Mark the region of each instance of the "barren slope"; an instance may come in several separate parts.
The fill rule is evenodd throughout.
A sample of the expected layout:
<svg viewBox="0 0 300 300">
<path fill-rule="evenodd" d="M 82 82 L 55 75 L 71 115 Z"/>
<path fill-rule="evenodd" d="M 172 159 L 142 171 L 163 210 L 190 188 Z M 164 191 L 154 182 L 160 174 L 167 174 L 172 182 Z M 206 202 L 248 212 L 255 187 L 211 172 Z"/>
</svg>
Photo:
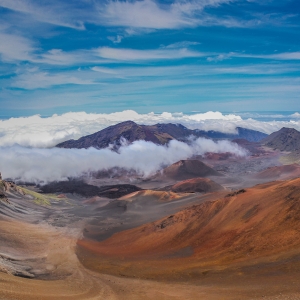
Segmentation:
<svg viewBox="0 0 300 300">
<path fill-rule="evenodd" d="M 192 193 L 194 192 L 207 193 L 219 191 L 224 189 L 222 186 L 208 178 L 203 178 L 199 177 L 201 178 L 195 178 L 182 181 L 181 181 L 170 187 L 171 191 L 178 193 Z"/>
<path fill-rule="evenodd" d="M 213 169 L 202 162 L 198 160 L 181 160 L 169 166 L 163 170 L 163 174 L 167 177 L 171 178 L 175 180 L 183 180 L 198 177 L 216 176 L 220 176 L 221 174 L 214 170 Z"/>
<path fill-rule="evenodd" d="M 283 180 L 295 178 L 300 176 L 300 165 L 295 163 L 295 164 L 279 166 L 271 167 L 253 176 L 256 178 L 261 179 L 262 179 L 266 181 L 275 180 Z"/>
<path fill-rule="evenodd" d="M 90 268 L 115 274 L 125 274 L 131 276 L 143 276 L 153 278 L 159 276 L 168 277 L 201 275 L 207 268 L 223 269 L 237 264 L 241 266 L 275 261 L 279 264 L 285 259 L 290 258 L 289 266 L 293 269 L 299 267 L 299 262 L 295 263 L 294 256 L 298 255 L 300 248 L 300 178 L 285 182 L 275 182 L 257 186 L 248 190 L 230 194 L 226 197 L 190 207 L 163 219 L 131 230 L 121 232 L 100 243 L 88 240 L 79 240 L 79 257 L 84 258 L 84 264 Z M 87 253 L 92 254 L 92 258 L 88 262 Z"/>
<path fill-rule="evenodd" d="M 299 151 L 300 149 L 300 132 L 293 128 L 287 128 L 283 127 L 278 131 L 273 133 L 261 141 L 263 144 L 274 149 L 276 149 L 282 151 L 292 151 L 290 152 Z"/>
</svg>

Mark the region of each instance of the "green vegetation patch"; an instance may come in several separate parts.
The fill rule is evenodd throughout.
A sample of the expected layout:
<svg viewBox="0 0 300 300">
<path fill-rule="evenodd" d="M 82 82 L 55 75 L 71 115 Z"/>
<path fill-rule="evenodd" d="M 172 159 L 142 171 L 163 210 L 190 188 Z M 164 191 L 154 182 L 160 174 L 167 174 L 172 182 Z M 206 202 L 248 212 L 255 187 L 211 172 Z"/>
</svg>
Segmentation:
<svg viewBox="0 0 300 300">
<path fill-rule="evenodd" d="M 27 195 L 29 195 L 33 197 L 34 199 L 34 203 L 38 204 L 39 205 L 43 205 L 50 206 L 51 204 L 48 197 L 45 196 L 41 194 L 31 190 L 21 187 L 22 191 Z"/>
</svg>

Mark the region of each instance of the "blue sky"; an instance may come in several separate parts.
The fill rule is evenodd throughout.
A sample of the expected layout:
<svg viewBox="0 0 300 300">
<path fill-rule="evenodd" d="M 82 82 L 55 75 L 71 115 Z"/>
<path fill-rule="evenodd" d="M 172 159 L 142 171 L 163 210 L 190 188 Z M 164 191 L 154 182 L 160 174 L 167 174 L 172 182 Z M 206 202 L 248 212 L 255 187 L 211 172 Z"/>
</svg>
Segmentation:
<svg viewBox="0 0 300 300">
<path fill-rule="evenodd" d="M 286 0 L 196 0 L 144 0 L 140 1 L 78 0 L 69 1 L 61 0 L 0 0 L 0 100 L 2 116 L 23 116 L 35 114 L 48 115 L 73 111 L 104 113 L 133 109 L 140 113 L 169 111 L 181 112 L 216 110 L 225 112 L 244 111 L 298 111 L 300 96 L 300 5 L 298 1 Z"/>
</svg>

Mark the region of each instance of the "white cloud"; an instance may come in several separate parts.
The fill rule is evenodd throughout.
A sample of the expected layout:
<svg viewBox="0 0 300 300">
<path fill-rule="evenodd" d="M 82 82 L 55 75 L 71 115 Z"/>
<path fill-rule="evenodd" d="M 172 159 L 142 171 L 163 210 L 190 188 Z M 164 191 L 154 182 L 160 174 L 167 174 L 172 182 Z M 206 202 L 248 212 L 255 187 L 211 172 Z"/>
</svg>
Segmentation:
<svg viewBox="0 0 300 300">
<path fill-rule="evenodd" d="M 122 61 L 141 61 L 152 60 L 173 59 L 177 59 L 191 57 L 199 57 L 207 55 L 205 54 L 194 51 L 189 50 L 185 48 L 177 49 L 167 49 L 143 50 L 129 49 L 121 48 L 123 49 L 117 48 L 103 47 L 98 49 L 94 51 L 99 55 L 99 57 L 107 59 Z"/>
<path fill-rule="evenodd" d="M 300 53 L 299 51 L 297 52 L 285 52 L 273 54 L 257 55 L 251 54 L 235 53 L 231 53 L 230 56 L 237 57 L 262 59 L 275 60 L 296 60 L 300 60 Z"/>
<path fill-rule="evenodd" d="M 101 19 L 106 25 L 144 28 L 161 29 L 166 29 L 196 26 L 197 21 L 191 14 L 191 8 L 184 5 L 170 5 L 165 8 L 160 7 L 157 3 L 151 0 L 143 0 L 141 1 L 110 1 L 105 5 L 99 5 L 98 8 Z"/>
<path fill-rule="evenodd" d="M 118 44 L 122 42 L 123 36 L 119 35 L 115 36 L 112 36 L 106 37 L 115 44 Z"/>
<path fill-rule="evenodd" d="M 12 84 L 13 87 L 16 87 L 31 90 L 29 89 L 45 88 L 52 87 L 50 86 L 69 84 L 83 85 L 96 84 L 93 81 L 84 79 L 74 76 L 62 74 L 50 74 L 46 72 L 36 71 L 38 70 L 33 70 L 21 74 L 17 76 Z"/>
<path fill-rule="evenodd" d="M 89 52 L 90 51 L 78 50 L 79 51 L 66 52 L 60 49 L 52 49 L 40 55 L 36 55 L 32 60 L 37 63 L 41 63 L 53 65 L 71 65 L 80 63 L 84 62 L 88 62 L 91 60 L 91 56 Z"/>
<path fill-rule="evenodd" d="M 281 53 L 270 55 L 266 55 L 266 58 L 272 59 L 283 60 L 300 60 L 300 52 L 284 52 L 286 53 Z"/>
<path fill-rule="evenodd" d="M 98 72 L 106 74 L 118 74 L 118 72 L 113 70 L 113 69 L 102 67 L 94 66 L 96 67 L 93 67 L 90 69 L 96 72 Z"/>
<path fill-rule="evenodd" d="M 290 116 L 293 118 L 300 118 L 300 113 L 296 112 Z"/>
<path fill-rule="evenodd" d="M 101 20 L 99 22 L 103 23 L 110 26 L 121 26 L 131 28 L 156 29 L 176 29 L 180 28 L 211 24 L 211 25 L 236 26 L 240 27 L 241 25 L 237 20 L 229 19 L 223 19 L 215 18 L 203 13 L 204 8 L 209 7 L 216 7 L 222 4 L 233 2 L 233 0 L 221 0 L 179 1 L 174 1 L 171 5 L 161 4 L 153 0 L 134 1 L 109 1 L 104 5 L 98 5 L 98 9 Z"/>
<path fill-rule="evenodd" d="M 185 41 L 181 41 L 181 42 L 174 43 L 169 45 L 164 46 L 163 44 L 161 47 L 162 48 L 166 48 L 173 49 L 182 48 L 186 48 L 190 46 L 193 46 L 201 44 L 198 42 Z"/>
<path fill-rule="evenodd" d="M 9 34 L 2 32 L 0 32 L 0 56 L 2 61 L 10 62 L 11 61 L 30 61 L 32 56 L 33 51 L 35 51 L 35 49 L 32 42 L 26 38 L 17 35 Z"/>
<path fill-rule="evenodd" d="M 123 27 L 146 30 L 151 29 L 173 29 L 196 26 L 206 22 L 207 16 L 200 14 L 205 7 L 214 7 L 226 3 L 232 2 L 232 0 L 216 0 L 188 1 L 184 0 L 180 1 L 175 1 L 170 4 L 163 4 L 153 0 L 144 0 L 114 1 L 110 0 L 84 1 L 84 5 L 81 1 L 76 2 L 64 1 L 51 1 L 17 0 L 0 0 L 0 6 L 10 10 L 16 13 L 20 13 L 31 18 L 32 20 L 53 25 L 56 25 L 81 30 L 85 30 L 85 23 L 103 24 L 102 25 Z"/>
<path fill-rule="evenodd" d="M 54 115 L 47 118 L 43 118 L 37 115 L 29 117 L 15 118 L 0 121 L 0 146 L 11 146 L 17 144 L 26 147 L 52 147 L 61 142 L 70 139 L 77 139 L 82 136 L 94 133 L 109 126 L 123 121 L 132 120 L 139 124 L 174 123 L 180 123 L 192 129 L 209 130 L 213 130 L 228 133 L 234 133 L 237 126 L 247 128 L 264 132 L 269 134 L 284 127 L 291 127 L 300 130 L 300 122 L 299 118 L 291 117 L 291 121 L 274 121 L 264 122 L 251 119 L 243 119 L 239 116 L 230 114 L 226 115 L 216 112 L 199 113 L 190 115 L 179 113 L 170 113 L 166 112 L 159 114 L 150 113 L 146 114 L 140 114 L 131 110 L 108 114 L 88 114 L 84 112 L 72 113 L 68 113 L 61 115 Z"/>
<path fill-rule="evenodd" d="M 208 56 L 207 61 L 212 62 L 217 62 L 222 61 L 229 58 L 230 56 L 231 55 L 220 54 L 219 55 L 211 57 L 209 57 Z"/>
<path fill-rule="evenodd" d="M 281 25 L 286 19 L 294 16 L 267 14 L 254 15 L 248 20 L 227 15 L 220 17 L 206 12 L 204 8 L 217 7 L 223 4 L 229 4 L 237 1 L 234 0 L 202 0 L 194 1 L 179 0 L 169 4 L 163 4 L 153 0 L 110 1 L 105 4 L 102 3 L 97 5 L 99 15 L 98 22 L 110 26 L 126 27 L 129 28 L 128 34 L 132 33 L 135 34 L 137 29 L 176 29 L 188 27 L 205 26 L 243 27 L 256 27 L 264 24 Z"/>
<path fill-rule="evenodd" d="M 205 8 L 217 7 L 223 4 L 229 4 L 238 1 L 234 0 L 175 0 L 170 3 L 165 3 L 155 0 L 95 0 L 71 1 L 55 0 L 51 1 L 41 0 L 0 0 L 0 7 L 10 9 L 12 18 L 18 18 L 20 21 L 19 15 L 23 15 L 24 23 L 29 20 L 59 26 L 71 28 L 78 30 L 86 30 L 85 23 L 117 27 L 124 27 L 124 31 L 128 34 L 139 34 L 158 29 L 177 29 L 189 27 L 204 26 L 246 27 L 255 27 L 265 24 L 269 24 L 279 26 L 286 22 L 287 18 L 294 18 L 298 16 L 294 15 L 280 14 L 258 14 L 254 15 L 248 20 L 242 19 L 235 16 L 225 15 L 221 17 L 205 11 Z M 118 43 L 121 41 L 121 36 L 117 36 L 113 42 Z"/>
<path fill-rule="evenodd" d="M 185 48 L 191 44 L 178 43 L 177 45 L 155 49 L 148 49 L 142 50 L 127 48 L 119 48 L 103 47 L 88 49 L 79 49 L 75 51 L 66 52 L 61 49 L 53 49 L 43 52 L 39 49 L 33 47 L 33 42 L 20 36 L 17 36 L 0 32 L 0 39 L 7 42 L 3 43 L 0 43 L 0 55 L 3 61 L 28 61 L 32 63 L 61 66 L 83 65 L 93 63 L 97 64 L 104 63 L 106 64 L 115 61 L 143 61 L 168 59 L 170 60 L 191 57 L 199 57 L 206 56 L 207 54 Z"/>
<path fill-rule="evenodd" d="M 34 20 L 45 23 L 82 30 L 85 29 L 82 19 L 73 19 L 72 14 L 75 16 L 80 16 L 80 10 L 73 7 L 62 1 L 53 1 L 49 2 L 45 1 L 19 0 L 0 0 L 0 6 L 11 10 L 17 12 L 25 14 L 30 16 Z"/>
<path fill-rule="evenodd" d="M 246 155 L 245 151 L 236 145 L 226 141 L 215 142 L 201 138 L 192 141 L 188 144 L 176 141 L 171 141 L 168 146 L 160 146 L 146 141 L 137 141 L 130 145 L 125 145 L 120 148 L 119 153 L 113 152 L 108 149 L 97 150 L 93 149 L 64 149 L 56 148 L 42 149 L 56 145 L 60 142 L 71 138 L 75 139 L 85 135 L 93 133 L 113 124 L 128 120 L 132 120 L 140 124 L 171 123 L 180 123 L 190 128 L 206 130 L 213 130 L 230 133 L 235 132 L 236 126 L 262 131 L 268 133 L 278 130 L 283 127 L 293 127 L 300 131 L 300 120 L 297 112 L 289 116 L 290 121 L 276 121 L 262 122 L 250 118 L 244 119 L 237 114 L 231 114 L 225 115 L 219 112 L 198 113 L 190 115 L 179 113 L 172 113 L 166 112 L 159 114 L 150 113 L 142 115 L 132 110 L 108 114 L 70 113 L 43 118 L 37 115 L 25 118 L 14 118 L 0 121 L 0 169 L 5 177 L 37 182 L 44 181 L 61 180 L 71 177 L 79 176 L 83 173 L 116 167 L 136 170 L 141 176 L 147 176 L 159 170 L 164 166 L 169 165 L 181 159 L 186 159 L 195 155 L 200 155 L 206 152 L 230 152 L 241 156 Z M 278 119 L 282 119 L 283 115 L 274 115 Z"/>
<path fill-rule="evenodd" d="M 162 146 L 156 145 L 150 142 L 141 141 L 137 141 L 128 146 L 122 146 L 117 153 L 108 149 L 97 150 L 92 148 L 88 149 L 62 149 L 58 148 L 46 149 L 30 149 L 16 146 L 7 148 L 0 147 L 0 169 L 4 177 L 16 180 L 20 179 L 24 181 L 35 182 L 45 182 L 57 180 L 64 180 L 70 177 L 75 177 L 89 172 L 103 170 L 115 167 L 124 168 L 128 170 L 133 169 L 143 176 L 147 176 L 151 175 L 162 168 L 182 159 L 186 159 L 195 155 L 201 155 L 207 152 L 230 152 L 240 156 L 247 155 L 246 151 L 238 146 L 237 144 L 226 141 L 214 142 L 210 140 L 199 138 L 189 145 L 185 143 L 177 141 L 172 141 L 166 146 Z"/>
</svg>

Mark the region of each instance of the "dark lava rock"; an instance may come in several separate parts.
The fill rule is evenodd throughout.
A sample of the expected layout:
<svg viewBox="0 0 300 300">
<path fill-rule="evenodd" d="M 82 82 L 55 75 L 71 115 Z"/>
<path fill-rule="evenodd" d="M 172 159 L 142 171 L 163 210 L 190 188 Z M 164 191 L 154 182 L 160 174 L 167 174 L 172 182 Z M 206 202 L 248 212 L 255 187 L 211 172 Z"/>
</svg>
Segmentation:
<svg viewBox="0 0 300 300">
<path fill-rule="evenodd" d="M 97 196 L 104 197 L 112 199 L 115 199 L 131 193 L 137 191 L 142 190 L 138 187 L 133 185 L 127 184 L 111 185 L 98 187 L 96 186 L 90 185 L 79 180 L 70 180 L 68 181 L 53 182 L 39 187 L 43 193 L 73 193 L 81 195 L 85 197 L 92 197 Z"/>
</svg>

